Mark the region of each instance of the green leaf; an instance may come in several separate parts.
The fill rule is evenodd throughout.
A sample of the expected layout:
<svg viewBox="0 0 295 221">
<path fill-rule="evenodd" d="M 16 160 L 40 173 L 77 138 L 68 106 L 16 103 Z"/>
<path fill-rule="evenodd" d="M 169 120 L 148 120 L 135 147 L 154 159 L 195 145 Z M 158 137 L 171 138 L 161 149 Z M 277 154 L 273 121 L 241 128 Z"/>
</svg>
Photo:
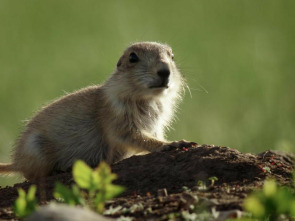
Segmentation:
<svg viewBox="0 0 295 221">
<path fill-rule="evenodd" d="M 124 187 L 117 185 L 110 184 L 106 186 L 106 188 L 105 199 L 108 200 L 113 198 L 124 192 L 126 188 L 124 188 Z"/>
<path fill-rule="evenodd" d="M 101 162 L 97 168 L 95 170 L 97 173 L 100 179 L 101 180 L 106 184 L 110 183 L 117 178 L 117 175 L 112 173 L 111 174 L 111 169 L 107 163 L 103 162 Z"/>
<path fill-rule="evenodd" d="M 19 188 L 18 191 L 19 198 L 24 198 L 25 200 L 26 195 L 25 191 L 23 189 Z"/>
<path fill-rule="evenodd" d="M 218 181 L 218 178 L 215 176 L 211 176 L 213 177 L 209 177 L 208 180 L 212 181 L 215 180 L 213 181 Z"/>
<path fill-rule="evenodd" d="M 123 192 L 126 188 L 112 184 L 112 181 L 117 178 L 117 175 L 112 173 L 111 169 L 107 163 L 101 162 L 97 168 L 93 170 L 85 163 L 80 160 L 75 162 L 73 169 L 73 176 L 75 181 L 79 187 L 88 190 L 88 201 L 91 208 L 95 208 L 99 213 L 103 212 L 104 206 L 105 201 L 114 197 Z M 58 190 L 55 194 L 56 197 L 62 197 L 66 200 L 73 200 L 71 194 L 78 190 L 73 188 L 71 192 L 64 190 Z M 79 200 L 83 199 L 82 197 L 78 198 Z"/>
<path fill-rule="evenodd" d="M 275 196 L 272 198 L 274 198 L 273 200 L 276 204 L 276 209 L 279 214 L 284 214 L 282 213 L 288 214 L 286 213 L 291 213 L 292 208 L 292 203 L 294 199 L 294 195 L 293 194 L 290 190 L 289 188 L 285 187 L 280 187 L 277 192 Z"/>
<path fill-rule="evenodd" d="M 94 204 L 96 204 L 97 206 L 97 204 L 105 201 L 105 200 L 104 196 L 106 195 L 101 192 L 98 192 L 96 195 L 94 202 Z"/>
<path fill-rule="evenodd" d="M 62 199 L 66 204 L 71 205 L 84 204 L 84 201 L 77 186 L 73 185 L 72 189 L 70 189 L 64 185 L 60 183 L 57 183 L 53 194 L 54 196 L 57 200 Z"/>
<path fill-rule="evenodd" d="M 18 197 L 14 204 L 14 211 L 17 217 L 18 217 L 22 218 L 26 216 L 26 208 L 27 204 L 25 199 L 24 198 L 19 196 L 19 199 Z"/>
<path fill-rule="evenodd" d="M 263 192 L 266 197 L 270 197 L 276 195 L 277 191 L 277 185 L 275 181 L 273 180 L 266 180 L 263 187 Z"/>
<path fill-rule="evenodd" d="M 75 199 L 77 203 L 77 204 L 82 205 L 86 205 L 85 202 L 84 198 L 82 196 L 82 192 L 81 194 L 80 190 L 77 185 L 72 185 L 72 192 L 75 197 Z"/>
<path fill-rule="evenodd" d="M 75 181 L 78 185 L 80 187 L 86 189 L 92 189 L 93 187 L 93 183 L 96 182 L 97 182 L 97 175 L 96 177 L 93 173 L 93 171 L 87 164 L 80 160 L 79 160 L 77 161 L 76 161 L 73 167 L 73 176 Z"/>
<path fill-rule="evenodd" d="M 250 212 L 256 217 L 263 217 L 265 213 L 265 209 L 264 206 L 257 197 L 252 195 L 245 199 L 244 204 L 245 209 Z"/>
<path fill-rule="evenodd" d="M 57 200 L 61 200 L 60 199 L 66 203 L 71 205 L 71 190 L 67 187 L 60 183 L 56 183 L 53 195 L 54 195 L 54 196 Z"/>
<path fill-rule="evenodd" d="M 293 198 L 292 202 L 290 204 L 290 214 L 293 216 L 295 216 L 295 198 Z"/>
<path fill-rule="evenodd" d="M 34 211 L 35 211 L 37 205 L 37 201 L 35 197 L 36 190 L 36 186 L 34 185 L 33 185 L 29 188 L 28 193 L 27 195 L 23 189 L 18 189 L 19 196 L 18 197 L 14 203 L 14 211 L 17 217 L 23 218 L 29 215 Z"/>
<path fill-rule="evenodd" d="M 125 191 L 125 188 L 121 186 L 110 184 L 108 184 L 105 188 L 105 190 L 103 191 L 98 192 L 96 195 L 94 202 L 96 205 L 107 200 L 111 199 Z"/>
<path fill-rule="evenodd" d="M 35 199 L 36 191 L 37 189 L 35 185 L 34 185 L 30 186 L 30 187 L 27 194 L 27 200 L 30 201 L 34 201 Z"/>
<path fill-rule="evenodd" d="M 98 213 L 102 214 L 104 211 L 104 206 L 105 206 L 104 202 L 99 202 L 101 203 L 96 204 L 96 209 Z"/>
</svg>

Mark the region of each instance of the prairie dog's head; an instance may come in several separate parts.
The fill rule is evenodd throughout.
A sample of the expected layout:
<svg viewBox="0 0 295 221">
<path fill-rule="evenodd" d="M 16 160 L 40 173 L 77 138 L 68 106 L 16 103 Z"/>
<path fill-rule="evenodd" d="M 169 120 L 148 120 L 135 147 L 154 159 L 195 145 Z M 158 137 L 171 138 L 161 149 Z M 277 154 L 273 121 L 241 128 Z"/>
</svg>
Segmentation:
<svg viewBox="0 0 295 221">
<path fill-rule="evenodd" d="M 175 64 L 172 49 L 167 45 L 154 42 L 139 42 L 131 45 L 124 51 L 117 64 L 117 69 L 116 71 L 109 80 L 109 85 L 116 82 L 116 89 L 114 88 L 114 92 L 121 96 L 128 96 L 141 99 L 146 98 L 177 93 L 181 87 L 183 83 L 182 77 Z"/>
</svg>

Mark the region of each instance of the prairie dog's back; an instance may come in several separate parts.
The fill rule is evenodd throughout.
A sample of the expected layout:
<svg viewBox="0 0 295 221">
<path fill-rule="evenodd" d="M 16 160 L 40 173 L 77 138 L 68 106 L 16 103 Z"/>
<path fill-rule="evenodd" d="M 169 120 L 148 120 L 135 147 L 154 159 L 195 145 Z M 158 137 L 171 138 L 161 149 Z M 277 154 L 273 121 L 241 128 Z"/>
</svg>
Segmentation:
<svg viewBox="0 0 295 221">
<path fill-rule="evenodd" d="M 27 125 L 15 149 L 14 158 L 14 163 L 18 170 L 22 170 L 26 167 L 42 168 L 42 172 L 47 169 L 43 169 L 44 165 L 50 172 L 54 167 L 54 170 L 64 170 L 71 167 L 74 160 L 79 159 L 86 161 L 92 166 L 96 166 L 98 160 L 105 159 L 107 148 L 96 148 L 103 143 L 102 136 L 98 136 L 101 132 L 101 126 L 98 122 L 97 115 L 97 110 L 101 108 L 101 91 L 98 86 L 83 89 L 68 95 L 58 100 L 42 109 Z M 28 157 L 33 159 L 28 162 Z"/>
</svg>

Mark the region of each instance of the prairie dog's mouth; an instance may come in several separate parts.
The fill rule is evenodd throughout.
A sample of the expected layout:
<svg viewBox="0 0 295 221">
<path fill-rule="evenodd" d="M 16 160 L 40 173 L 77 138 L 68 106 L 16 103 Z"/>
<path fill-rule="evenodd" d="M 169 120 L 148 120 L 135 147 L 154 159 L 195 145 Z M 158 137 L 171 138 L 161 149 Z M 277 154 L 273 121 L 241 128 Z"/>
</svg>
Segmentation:
<svg viewBox="0 0 295 221">
<path fill-rule="evenodd" d="M 161 85 L 157 86 L 151 86 L 150 89 L 158 89 L 162 88 L 165 89 L 169 88 L 169 85 Z"/>
<path fill-rule="evenodd" d="M 169 88 L 169 78 L 165 78 L 160 80 L 162 81 L 157 84 L 150 86 L 149 88 L 153 89 L 154 88 L 165 88 L 163 89 L 168 88 Z"/>
</svg>

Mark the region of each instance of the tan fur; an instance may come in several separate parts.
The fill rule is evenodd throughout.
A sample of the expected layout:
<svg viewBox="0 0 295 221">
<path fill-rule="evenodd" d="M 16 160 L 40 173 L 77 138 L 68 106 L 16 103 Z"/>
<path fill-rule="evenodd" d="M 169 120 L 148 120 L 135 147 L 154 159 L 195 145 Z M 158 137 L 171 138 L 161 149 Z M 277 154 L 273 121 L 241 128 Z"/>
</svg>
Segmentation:
<svg viewBox="0 0 295 221">
<path fill-rule="evenodd" d="M 46 106 L 30 120 L 16 145 L 12 165 L 0 165 L 0 173 L 8 170 L 21 172 L 27 179 L 35 180 L 48 175 L 56 171 L 64 171 L 70 169 L 75 160 L 82 159 L 94 168 L 100 161 L 104 160 L 108 163 L 112 163 L 142 151 L 160 151 L 170 146 L 176 147 L 182 145 L 192 144 L 184 141 L 176 142 L 167 142 L 164 138 L 165 131 L 171 123 L 176 108 L 177 102 L 181 97 L 183 91 L 184 81 L 173 60 L 171 48 L 167 45 L 151 42 L 134 43 L 126 49 L 118 62 L 117 68 L 107 81 L 101 85 L 88 87 L 67 95 Z M 164 69 L 170 70 L 169 83 L 166 87 L 152 88 L 156 86 L 161 85 L 162 81 L 157 71 Z M 138 55 L 139 61 L 134 63 L 128 61 L 131 53 Z"/>
</svg>

